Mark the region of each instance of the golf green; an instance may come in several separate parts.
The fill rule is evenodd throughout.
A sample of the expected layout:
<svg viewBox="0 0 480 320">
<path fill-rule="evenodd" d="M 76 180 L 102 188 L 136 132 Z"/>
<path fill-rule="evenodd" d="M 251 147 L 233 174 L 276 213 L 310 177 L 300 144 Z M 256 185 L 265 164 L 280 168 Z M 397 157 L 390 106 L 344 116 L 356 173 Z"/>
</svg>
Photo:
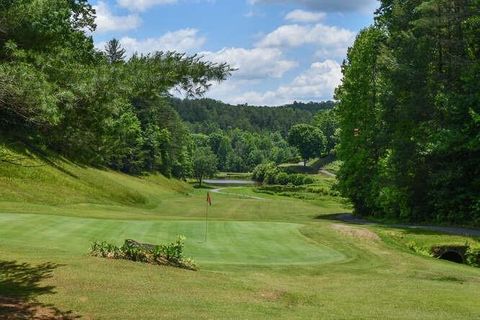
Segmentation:
<svg viewBox="0 0 480 320">
<path fill-rule="evenodd" d="M 46 249 L 52 254 L 59 255 L 86 254 L 92 241 L 103 240 L 120 245 L 125 238 L 155 244 L 172 241 L 179 235 L 186 235 L 186 255 L 193 257 L 199 264 L 246 264 L 250 265 L 315 264 L 328 263 L 345 259 L 344 255 L 331 248 L 315 242 L 303 236 L 299 230 L 303 224 L 275 222 L 266 222 L 208 221 L 208 238 L 205 243 L 205 222 L 200 220 L 132 221 L 91 219 L 33 214 L 0 214 L 0 232 L 10 245 L 16 246 Z"/>
</svg>

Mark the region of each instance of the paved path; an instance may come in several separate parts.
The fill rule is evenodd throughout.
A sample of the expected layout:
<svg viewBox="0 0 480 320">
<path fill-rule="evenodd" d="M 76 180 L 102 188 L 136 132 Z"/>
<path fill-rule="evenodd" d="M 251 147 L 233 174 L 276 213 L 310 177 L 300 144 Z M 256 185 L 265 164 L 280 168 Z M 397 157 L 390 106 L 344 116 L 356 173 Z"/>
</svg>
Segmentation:
<svg viewBox="0 0 480 320">
<path fill-rule="evenodd" d="M 420 225 L 398 224 L 387 224 L 386 227 L 401 228 L 405 228 L 423 230 L 427 230 L 455 235 L 459 235 L 473 237 L 480 237 L 480 230 L 476 229 L 456 227 L 446 227 L 438 226 Z M 354 216 L 350 214 L 342 214 L 337 216 L 337 219 L 344 222 L 363 225 L 383 225 L 378 223 L 373 222 Z"/>
<path fill-rule="evenodd" d="M 219 188 L 211 190 L 212 193 L 217 193 L 222 194 L 235 196 L 239 197 L 252 199 L 257 200 L 266 200 L 266 199 L 258 197 L 246 195 L 239 194 L 233 193 L 224 192 L 221 190 L 228 189 L 235 189 L 231 187 L 229 188 Z"/>
</svg>

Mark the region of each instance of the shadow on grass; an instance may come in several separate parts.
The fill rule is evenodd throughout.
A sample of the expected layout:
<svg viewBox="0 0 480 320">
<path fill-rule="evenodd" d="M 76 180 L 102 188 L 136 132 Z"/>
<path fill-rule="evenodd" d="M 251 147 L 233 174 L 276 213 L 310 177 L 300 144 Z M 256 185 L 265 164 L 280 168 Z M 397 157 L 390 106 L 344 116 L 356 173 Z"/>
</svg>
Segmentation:
<svg viewBox="0 0 480 320">
<path fill-rule="evenodd" d="M 37 298 L 42 295 L 49 294 L 55 294 L 54 287 L 42 285 L 42 281 L 51 277 L 54 270 L 60 266 L 59 264 L 46 263 L 35 266 L 25 263 L 19 263 L 15 261 L 0 261 L 0 319 L 10 320 L 17 319 L 55 320 L 60 319 L 76 319 L 81 318 L 70 311 L 62 311 L 51 305 L 44 304 L 37 302 Z"/>
<path fill-rule="evenodd" d="M 361 218 L 362 217 L 357 217 L 351 214 L 351 213 L 346 212 L 344 213 L 339 213 L 325 214 L 319 215 L 314 218 L 317 220 L 321 220 L 336 221 L 349 223 L 356 224 L 372 224 L 372 222 L 366 220 Z"/>
<path fill-rule="evenodd" d="M 476 238 L 480 238 L 480 229 L 473 229 L 451 226 L 440 226 L 416 224 L 389 223 L 381 221 L 369 220 L 361 217 L 355 216 L 350 213 L 335 213 L 333 214 L 329 214 L 316 216 L 315 219 L 320 220 L 336 221 L 356 225 L 374 225 L 379 228 L 394 229 L 401 230 L 404 234 L 421 235 L 435 235 L 452 236 L 456 235 Z"/>
</svg>

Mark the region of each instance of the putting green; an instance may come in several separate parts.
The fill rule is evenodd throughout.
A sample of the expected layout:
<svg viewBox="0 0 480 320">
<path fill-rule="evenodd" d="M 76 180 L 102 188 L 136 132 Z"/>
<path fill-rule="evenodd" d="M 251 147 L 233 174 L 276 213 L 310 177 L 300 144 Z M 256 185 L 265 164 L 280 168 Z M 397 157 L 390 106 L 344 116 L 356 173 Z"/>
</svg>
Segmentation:
<svg viewBox="0 0 480 320">
<path fill-rule="evenodd" d="M 204 242 L 205 224 L 202 220 L 160 221 L 133 221 L 90 219 L 31 214 L 0 214 L 0 233 L 9 246 L 16 246 L 56 255 L 86 254 L 91 242 L 95 240 L 105 240 L 119 245 L 127 238 L 150 243 L 162 243 L 174 240 L 178 234 L 187 236 L 186 247 L 186 255 L 191 257 L 201 264 L 246 264 L 251 265 L 318 264 L 328 263 L 345 259 L 344 255 L 331 248 L 312 241 L 300 233 L 301 224 L 290 223 L 266 222 L 210 221 L 208 225 L 208 241 Z"/>
</svg>

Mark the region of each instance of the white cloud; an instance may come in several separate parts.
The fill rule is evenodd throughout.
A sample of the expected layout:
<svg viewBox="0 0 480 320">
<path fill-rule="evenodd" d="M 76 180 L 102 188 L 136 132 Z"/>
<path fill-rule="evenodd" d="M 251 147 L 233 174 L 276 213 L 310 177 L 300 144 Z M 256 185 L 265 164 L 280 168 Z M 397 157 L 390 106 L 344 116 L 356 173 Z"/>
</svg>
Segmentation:
<svg viewBox="0 0 480 320">
<path fill-rule="evenodd" d="M 297 9 L 292 11 L 288 13 L 285 17 L 286 20 L 294 22 L 307 23 L 317 22 L 321 21 L 325 18 L 326 14 L 322 12 L 314 12 Z"/>
<path fill-rule="evenodd" d="M 206 38 L 198 35 L 198 30 L 189 28 L 167 33 L 160 37 L 156 38 L 149 38 L 141 40 L 129 37 L 124 37 L 119 40 L 122 46 L 126 49 L 127 55 L 131 55 L 135 53 L 146 54 L 158 51 L 168 51 L 187 52 L 199 50 L 204 44 L 206 42 Z M 101 50 L 103 49 L 106 43 L 102 42 L 97 44 L 96 47 Z"/>
<path fill-rule="evenodd" d="M 340 64 L 332 60 L 324 60 L 326 61 L 313 63 L 310 68 L 299 75 L 289 84 L 281 86 L 274 90 L 264 92 L 254 91 L 248 91 L 241 94 L 233 94 L 235 87 L 228 84 L 229 80 L 218 88 L 214 87 L 210 95 L 215 98 L 221 99 L 233 104 L 239 104 L 248 103 L 252 105 L 265 105 L 270 106 L 287 104 L 296 101 L 315 101 L 332 99 L 335 88 L 341 83 L 342 76 Z"/>
<path fill-rule="evenodd" d="M 321 24 L 317 24 L 313 26 L 306 26 L 295 24 L 281 26 L 267 35 L 257 43 L 257 46 L 262 47 L 298 47 L 303 45 L 310 44 L 329 49 L 334 48 L 347 48 L 353 41 L 355 37 L 355 33 L 346 29 L 333 26 L 329 26 Z"/>
<path fill-rule="evenodd" d="M 251 49 L 237 48 L 225 48 L 217 52 L 206 52 L 200 53 L 208 60 L 221 63 L 226 62 L 238 70 L 232 76 L 237 79 L 245 79 L 249 80 L 269 78 L 281 78 L 285 73 L 299 65 L 295 61 L 289 60 L 283 57 L 282 51 L 276 48 L 255 48 Z"/>
<path fill-rule="evenodd" d="M 311 65 L 309 69 L 295 78 L 292 83 L 287 86 L 279 88 L 278 92 L 281 96 L 288 97 L 293 97 L 298 100 L 310 100 L 329 99 L 333 98 L 333 94 L 336 87 L 341 83 L 342 77 L 341 65 L 335 61 L 331 60 L 326 60 L 322 62 L 316 62 Z"/>
<path fill-rule="evenodd" d="M 376 0 L 247 0 L 248 3 L 253 4 L 286 4 L 301 5 L 309 9 L 332 12 L 345 12 L 360 11 L 367 12 L 375 9 L 378 4 Z"/>
<path fill-rule="evenodd" d="M 131 11 L 144 11 L 152 7 L 157 5 L 161 5 L 172 4 L 177 3 L 177 0 L 117 0 L 118 5 Z"/>
<path fill-rule="evenodd" d="M 105 2 L 101 1 L 93 7 L 96 11 L 96 21 L 97 27 L 96 31 L 99 33 L 104 33 L 114 31 L 125 31 L 129 30 L 134 29 L 140 26 L 141 20 L 139 16 L 135 14 L 132 14 L 124 16 L 117 16 L 113 14 L 108 6 Z"/>
</svg>

